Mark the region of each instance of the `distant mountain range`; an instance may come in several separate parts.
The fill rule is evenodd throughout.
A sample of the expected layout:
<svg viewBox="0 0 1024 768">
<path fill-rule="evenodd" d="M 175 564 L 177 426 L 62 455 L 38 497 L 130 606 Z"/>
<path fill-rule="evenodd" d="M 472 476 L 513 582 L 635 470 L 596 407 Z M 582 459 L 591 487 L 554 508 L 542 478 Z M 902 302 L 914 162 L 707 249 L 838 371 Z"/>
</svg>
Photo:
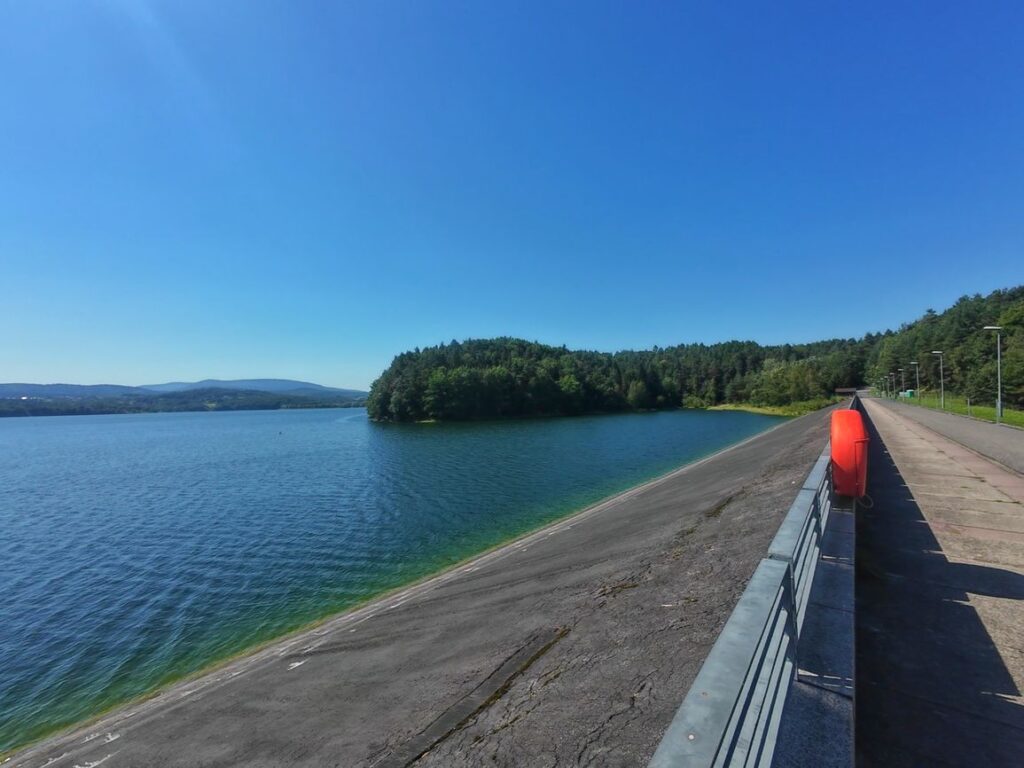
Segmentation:
<svg viewBox="0 0 1024 768">
<path fill-rule="evenodd" d="M 225 389 L 259 391 L 298 396 L 322 398 L 331 397 L 350 399 L 361 399 L 367 397 L 368 392 L 358 390 L 334 388 L 308 382 L 284 379 L 255 379 L 225 380 L 208 379 L 196 382 L 175 382 L 143 386 L 142 389 L 159 392 L 176 392 L 200 389 Z"/>
<path fill-rule="evenodd" d="M 196 382 L 177 382 L 145 386 L 7 383 L 0 385 L 0 416 L 72 415 L 193 411 L 265 410 L 345 407 L 364 406 L 368 393 L 364 391 L 327 387 L 308 382 L 277 379 L 254 379 L 225 381 L 212 379 Z"/>
<path fill-rule="evenodd" d="M 363 400 L 369 395 L 366 391 L 328 387 L 310 382 L 282 379 L 258 379 L 224 380 L 208 379 L 196 382 L 173 382 L 161 384 L 138 386 L 129 386 L 108 384 L 92 385 L 60 384 L 0 383 L 0 398 L 76 398 L 145 397 L 160 394 L 212 389 L 271 393 L 296 397 L 314 398 L 318 400 Z"/>
</svg>

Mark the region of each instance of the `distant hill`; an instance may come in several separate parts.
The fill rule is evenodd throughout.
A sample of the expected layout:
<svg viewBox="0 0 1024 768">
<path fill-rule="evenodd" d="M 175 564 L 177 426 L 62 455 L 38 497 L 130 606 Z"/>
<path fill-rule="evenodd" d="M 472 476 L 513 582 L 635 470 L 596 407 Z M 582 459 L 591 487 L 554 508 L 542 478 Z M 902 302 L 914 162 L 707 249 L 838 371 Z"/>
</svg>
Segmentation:
<svg viewBox="0 0 1024 768">
<path fill-rule="evenodd" d="M 363 391 L 328 387 L 307 382 L 276 379 L 253 379 L 232 381 L 208 380 L 194 383 L 178 382 L 142 387 L 115 385 L 89 385 L 10 383 L 0 384 L 0 416 L 61 415 L 226 410 L 255 410 L 363 406 L 367 393 Z"/>
<path fill-rule="evenodd" d="M 0 383 L 0 398 L 19 398 L 23 397 L 44 398 L 85 398 L 119 396 L 138 394 L 146 394 L 146 391 L 136 387 L 109 384 L 91 385 L 59 384 Z"/>
<path fill-rule="evenodd" d="M 308 382 L 284 379 L 255 379 L 225 380 L 207 379 L 196 382 L 172 382 L 163 384 L 145 385 L 140 389 L 158 392 L 178 392 L 202 389 L 222 389 L 258 391 L 302 397 L 315 397 L 321 399 L 328 397 L 359 399 L 366 398 L 369 392 L 357 390 L 334 388 Z"/>
<path fill-rule="evenodd" d="M 329 387 L 309 382 L 283 379 L 216 380 L 208 379 L 197 382 L 174 382 L 154 385 L 134 386 L 107 384 L 93 385 L 14 383 L 0 383 L 0 398 L 83 398 L 136 396 L 145 397 L 153 394 L 215 389 L 265 392 L 296 397 L 306 397 L 321 400 L 363 400 L 369 394 L 365 391 Z"/>
</svg>

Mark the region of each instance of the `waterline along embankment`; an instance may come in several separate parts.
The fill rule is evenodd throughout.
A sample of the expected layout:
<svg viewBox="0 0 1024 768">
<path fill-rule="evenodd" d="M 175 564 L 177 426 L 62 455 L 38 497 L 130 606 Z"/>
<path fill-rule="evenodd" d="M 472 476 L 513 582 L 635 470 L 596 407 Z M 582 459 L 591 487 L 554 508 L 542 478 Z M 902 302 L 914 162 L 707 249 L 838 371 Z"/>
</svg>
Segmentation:
<svg viewBox="0 0 1024 768">
<path fill-rule="evenodd" d="M 600 756 L 605 764 L 639 764 L 651 754 L 792 499 L 793 489 L 803 480 L 827 433 L 827 411 L 792 420 L 726 451 L 569 518 L 457 568 L 226 665 L 208 676 L 176 686 L 137 706 L 115 712 L 84 729 L 54 737 L 14 756 L 13 765 L 38 765 L 65 753 L 77 763 L 109 760 L 103 765 L 265 765 L 290 764 L 399 765 L 416 758 L 424 765 L 521 764 L 542 764 Z"/>
<path fill-rule="evenodd" d="M 14 748 L 200 673 L 215 665 L 415 581 L 780 422 L 764 416 L 687 411 L 518 422 L 420 425 L 373 425 L 362 411 L 323 411 L 61 417 L 0 422 L 0 451 L 18 450 L 20 462 L 1 462 L 0 549 L 0 644 L 7 662 L 0 667 L 0 752 Z"/>
</svg>

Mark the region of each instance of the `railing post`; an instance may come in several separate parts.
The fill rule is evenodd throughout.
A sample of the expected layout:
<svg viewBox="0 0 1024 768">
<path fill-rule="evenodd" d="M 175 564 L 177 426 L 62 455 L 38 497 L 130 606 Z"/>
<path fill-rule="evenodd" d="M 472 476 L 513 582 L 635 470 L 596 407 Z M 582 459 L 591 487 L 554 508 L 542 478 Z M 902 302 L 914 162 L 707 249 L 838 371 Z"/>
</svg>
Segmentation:
<svg viewBox="0 0 1024 768">
<path fill-rule="evenodd" d="M 786 656 L 792 663 L 792 672 L 790 676 L 790 681 L 795 678 L 797 667 L 797 655 L 798 633 L 797 616 L 799 608 L 796 591 L 796 585 L 791 562 L 788 569 L 788 577 L 783 584 L 783 599 L 787 614 L 786 623 L 786 633 L 790 640 L 787 649 Z"/>
</svg>

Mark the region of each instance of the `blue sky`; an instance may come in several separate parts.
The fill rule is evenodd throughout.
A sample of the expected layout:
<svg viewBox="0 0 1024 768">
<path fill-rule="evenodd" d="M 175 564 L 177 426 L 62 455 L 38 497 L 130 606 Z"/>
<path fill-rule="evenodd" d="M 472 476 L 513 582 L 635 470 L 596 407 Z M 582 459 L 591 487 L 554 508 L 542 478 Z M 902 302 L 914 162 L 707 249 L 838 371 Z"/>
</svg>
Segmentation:
<svg viewBox="0 0 1024 768">
<path fill-rule="evenodd" d="M 4 324 L 0 381 L 147 383 L 207 377 L 280 376 L 363 388 L 402 350 L 457 338 L 511 335 L 602 351 L 738 338 L 770 343 L 862 335 L 946 306 L 961 295 L 1024 283 L 1024 7 L 1017 3 L 441 3 L 47 1 L 0 3 L 0 299 Z"/>
</svg>

